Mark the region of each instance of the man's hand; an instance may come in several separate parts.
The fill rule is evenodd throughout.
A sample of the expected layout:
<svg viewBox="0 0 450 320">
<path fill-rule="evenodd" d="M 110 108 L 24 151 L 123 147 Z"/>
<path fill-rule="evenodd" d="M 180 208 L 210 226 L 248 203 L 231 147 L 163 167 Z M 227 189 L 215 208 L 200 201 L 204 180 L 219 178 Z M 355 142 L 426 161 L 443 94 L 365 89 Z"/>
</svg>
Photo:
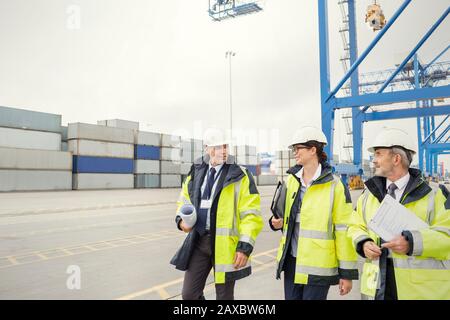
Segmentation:
<svg viewBox="0 0 450 320">
<path fill-rule="evenodd" d="M 236 252 L 234 261 L 234 265 L 235 269 L 238 269 L 243 267 L 247 264 L 248 258 L 244 253 L 240 252 Z"/>
<path fill-rule="evenodd" d="M 390 241 L 382 244 L 382 247 L 391 249 L 394 253 L 406 255 L 409 250 L 409 244 L 407 240 L 401 234 Z"/>
<path fill-rule="evenodd" d="M 340 279 L 339 282 L 339 292 L 341 296 L 348 294 L 351 291 L 352 287 L 352 280 L 342 279 Z"/>
<path fill-rule="evenodd" d="M 282 218 L 276 219 L 273 215 L 271 222 L 272 220 L 272 226 L 276 229 L 281 229 L 283 226 L 283 220 Z"/>
<path fill-rule="evenodd" d="M 179 224 L 180 228 L 186 233 L 189 233 L 193 228 L 188 227 L 184 222 L 182 219 Z"/>
<path fill-rule="evenodd" d="M 366 241 L 363 246 L 363 250 L 366 257 L 372 260 L 376 260 L 381 254 L 381 249 L 372 241 Z"/>
</svg>

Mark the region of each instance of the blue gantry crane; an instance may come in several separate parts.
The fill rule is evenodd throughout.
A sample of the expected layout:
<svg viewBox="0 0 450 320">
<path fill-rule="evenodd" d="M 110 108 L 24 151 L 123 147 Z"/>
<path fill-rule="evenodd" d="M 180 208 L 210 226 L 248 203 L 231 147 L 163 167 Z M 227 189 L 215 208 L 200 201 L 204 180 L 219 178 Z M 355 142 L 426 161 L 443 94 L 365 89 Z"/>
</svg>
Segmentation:
<svg viewBox="0 0 450 320">
<path fill-rule="evenodd" d="M 332 156 L 335 115 L 336 110 L 346 108 L 351 109 L 351 126 L 348 130 L 352 136 L 353 161 L 352 165 L 336 164 L 337 173 L 352 174 L 362 174 L 362 147 L 363 123 L 370 121 L 410 118 L 417 118 L 419 167 L 427 174 L 436 174 L 438 166 L 437 159 L 438 154 L 450 154 L 450 106 L 436 103 L 450 97 L 449 72 L 450 62 L 439 62 L 439 60 L 449 48 L 449 44 L 445 42 L 443 51 L 427 64 L 423 64 L 419 60 L 417 52 L 447 17 L 450 10 L 449 6 L 431 27 L 413 49 L 395 69 L 380 71 L 359 75 L 358 68 L 375 46 L 410 4 L 412 0 L 405 0 L 389 20 L 380 30 L 371 43 L 359 57 L 356 32 L 355 0 L 340 0 L 341 11 L 345 6 L 348 19 L 344 20 L 344 26 L 340 31 L 348 34 L 348 39 L 343 35 L 346 54 L 341 60 L 344 65 L 345 75 L 331 91 L 330 76 L 328 34 L 328 15 L 327 0 L 318 0 L 320 61 L 322 128 L 328 139 L 327 153 Z M 398 103 L 416 103 L 412 108 L 410 104 L 399 109 Z M 444 116 L 444 120 L 436 121 L 438 116 Z M 380 110 L 379 106 L 386 106 L 388 110 Z M 350 84 L 346 85 L 349 80 Z"/>
</svg>

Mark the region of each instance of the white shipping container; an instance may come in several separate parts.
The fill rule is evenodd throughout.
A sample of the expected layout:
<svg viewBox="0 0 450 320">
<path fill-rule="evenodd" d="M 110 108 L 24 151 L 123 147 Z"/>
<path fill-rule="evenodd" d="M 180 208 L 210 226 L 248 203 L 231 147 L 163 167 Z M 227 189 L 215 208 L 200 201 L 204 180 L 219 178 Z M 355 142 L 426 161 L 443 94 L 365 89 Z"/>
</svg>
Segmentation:
<svg viewBox="0 0 450 320">
<path fill-rule="evenodd" d="M 237 163 L 241 165 L 257 165 L 257 157 L 255 156 L 245 156 L 239 155 L 235 158 L 237 159 Z"/>
<path fill-rule="evenodd" d="M 0 127 L 0 147 L 18 148 L 27 149 L 50 150 L 57 151 L 61 151 L 61 134 L 59 133 L 36 131 Z"/>
<path fill-rule="evenodd" d="M 60 128 L 61 136 L 62 134 L 61 138 L 63 142 L 66 142 L 68 139 L 68 127 L 66 126 L 61 126 Z"/>
<path fill-rule="evenodd" d="M 194 163 L 195 161 L 200 159 L 200 162 L 203 155 L 203 152 L 201 151 L 194 151 L 193 154 L 193 159 Z"/>
<path fill-rule="evenodd" d="M 157 133 L 140 131 L 135 133 L 135 144 L 142 145 L 156 146 L 160 146 L 161 142 L 161 134 Z"/>
<path fill-rule="evenodd" d="M 169 188 L 180 187 L 181 185 L 181 175 L 174 175 L 171 174 L 167 175 L 162 175 L 160 176 L 161 182 L 161 188 Z"/>
<path fill-rule="evenodd" d="M 106 174 L 84 173 L 81 174 L 73 174 L 73 189 L 76 190 L 101 189 L 134 189 L 134 174 Z"/>
<path fill-rule="evenodd" d="M 288 159 L 293 156 L 292 155 L 292 154 L 290 150 L 283 150 L 282 153 L 282 158 L 284 159 Z"/>
<path fill-rule="evenodd" d="M 135 188 L 159 188 L 160 186 L 160 175 L 148 174 L 138 174 L 136 175 L 135 176 Z"/>
<path fill-rule="evenodd" d="M 279 179 L 277 180 L 282 181 L 287 181 L 288 176 L 286 175 L 280 175 L 276 177 Z"/>
<path fill-rule="evenodd" d="M 193 162 L 194 158 L 193 160 L 194 155 L 192 151 L 189 151 L 181 150 L 181 159 L 180 157 L 181 162 L 187 163 L 189 162 Z"/>
<path fill-rule="evenodd" d="M 161 165 L 160 170 L 161 170 L 161 174 L 181 174 L 181 163 L 177 163 L 169 161 L 161 161 Z"/>
<path fill-rule="evenodd" d="M 68 145 L 69 151 L 76 155 L 106 157 L 126 158 L 130 159 L 134 158 L 134 144 L 128 144 L 108 142 L 76 139 L 77 140 L 69 140 Z"/>
<path fill-rule="evenodd" d="M 5 127 L 31 130 L 52 132 L 57 133 L 61 133 L 61 115 L 25 110 L 21 109 L 4 107 L 0 106 L 0 127 Z"/>
<path fill-rule="evenodd" d="M 286 170 L 287 172 L 287 169 L 281 168 L 275 168 L 275 169 L 274 171 L 277 176 L 278 176 L 282 175 Z"/>
<path fill-rule="evenodd" d="M 291 158 L 290 160 L 289 158 L 289 166 L 292 167 L 296 165 L 296 160 Z"/>
<path fill-rule="evenodd" d="M 160 172 L 160 161 L 156 160 L 136 160 L 134 163 L 134 169 L 136 174 L 159 174 Z"/>
<path fill-rule="evenodd" d="M 242 156 L 239 155 L 235 156 L 236 162 L 237 164 L 242 165 L 246 165 L 246 156 Z"/>
<path fill-rule="evenodd" d="M 0 169 L 22 169 L 45 170 L 55 170 L 64 171 L 62 170 L 72 171 L 72 157 L 71 153 L 67 152 L 41 150 L 6 148 L 0 148 Z"/>
<path fill-rule="evenodd" d="M 179 136 L 164 134 L 162 134 L 161 137 L 161 146 L 165 147 L 180 148 L 181 141 L 181 137 Z"/>
<path fill-rule="evenodd" d="M 198 151 L 202 152 L 204 147 L 203 146 L 203 141 L 198 139 L 194 139 L 190 140 L 192 141 L 192 150 L 194 151 Z"/>
<path fill-rule="evenodd" d="M 234 154 L 238 156 L 239 155 L 245 156 L 246 154 L 246 146 L 235 146 Z"/>
<path fill-rule="evenodd" d="M 238 155 L 244 156 L 245 155 L 256 155 L 256 147 L 254 146 L 242 145 L 244 146 L 236 146 L 235 149 L 235 154 Z"/>
<path fill-rule="evenodd" d="M 249 155 L 251 156 L 247 156 L 247 161 L 248 163 L 246 164 L 251 165 L 257 165 L 257 156 L 255 155 Z"/>
<path fill-rule="evenodd" d="M 259 175 L 257 178 L 257 184 L 260 185 L 277 185 L 277 184 L 279 180 L 277 176 L 278 175 Z"/>
<path fill-rule="evenodd" d="M 82 139 L 102 141 L 111 142 L 115 142 L 133 144 L 134 142 L 134 131 L 130 129 L 117 128 L 104 126 L 81 123 L 70 123 L 68 126 L 68 139 Z"/>
<path fill-rule="evenodd" d="M 181 142 L 181 148 L 182 152 L 184 152 L 191 153 L 193 149 L 193 144 L 191 140 L 184 140 L 182 141 Z"/>
<path fill-rule="evenodd" d="M 112 119 L 110 120 L 101 120 L 97 121 L 98 126 L 99 125 L 111 127 L 121 128 L 135 130 L 139 130 L 139 122 L 117 119 Z"/>
<path fill-rule="evenodd" d="M 189 172 L 192 166 L 192 163 L 182 163 L 181 166 L 181 174 L 183 175 L 187 175 Z"/>
<path fill-rule="evenodd" d="M 0 191 L 28 191 L 59 190 L 72 190 L 72 171 L 51 171 L 29 170 L 0 170 Z"/>
<path fill-rule="evenodd" d="M 160 160 L 173 161 L 177 161 L 178 163 L 181 159 L 180 153 L 180 149 L 178 148 L 161 147 L 160 152 Z"/>
<path fill-rule="evenodd" d="M 282 168 L 282 160 L 278 159 L 277 158 L 274 162 L 275 167 L 278 168 Z"/>
</svg>

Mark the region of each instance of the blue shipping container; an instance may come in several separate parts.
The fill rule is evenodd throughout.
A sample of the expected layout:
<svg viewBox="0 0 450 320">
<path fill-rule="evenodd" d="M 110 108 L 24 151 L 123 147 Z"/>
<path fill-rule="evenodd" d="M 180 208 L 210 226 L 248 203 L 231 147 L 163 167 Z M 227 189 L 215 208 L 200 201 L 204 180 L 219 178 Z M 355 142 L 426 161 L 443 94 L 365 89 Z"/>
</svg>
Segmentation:
<svg viewBox="0 0 450 320">
<path fill-rule="evenodd" d="M 121 174 L 129 173 L 133 173 L 133 169 L 134 163 L 133 159 L 114 158 L 102 157 L 80 156 L 73 156 L 73 173 L 123 173 Z"/>
<path fill-rule="evenodd" d="M 137 145 L 135 145 L 135 159 L 152 160 L 159 160 L 160 158 L 160 148 L 155 146 Z"/>
<path fill-rule="evenodd" d="M 256 176 L 257 174 L 256 165 L 246 165 L 243 167 L 246 167 L 250 173 L 251 172 L 254 175 L 252 176 Z"/>
</svg>

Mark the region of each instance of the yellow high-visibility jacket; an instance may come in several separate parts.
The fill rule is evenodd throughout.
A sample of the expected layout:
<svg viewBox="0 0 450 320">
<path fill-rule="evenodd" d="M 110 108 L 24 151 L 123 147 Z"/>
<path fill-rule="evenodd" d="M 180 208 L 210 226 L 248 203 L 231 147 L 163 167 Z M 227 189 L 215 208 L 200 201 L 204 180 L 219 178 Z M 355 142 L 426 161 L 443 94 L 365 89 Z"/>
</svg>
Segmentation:
<svg viewBox="0 0 450 320">
<path fill-rule="evenodd" d="M 331 168 L 327 163 L 323 163 L 321 176 L 310 185 L 300 204 L 300 180 L 295 174 L 300 170 L 302 166 L 295 166 L 288 171 L 286 198 L 285 203 L 283 232 L 278 251 L 277 258 L 278 263 L 277 272 L 278 279 L 284 267 L 285 259 L 294 230 L 294 224 L 299 213 L 300 226 L 296 262 L 295 283 L 300 284 L 333 285 L 338 283 L 340 279 L 358 279 L 357 256 L 352 246 L 351 240 L 346 233 L 351 219 L 352 209 L 350 194 L 347 188 L 340 179 L 332 174 Z"/>
<path fill-rule="evenodd" d="M 411 178 L 401 199 L 400 203 L 429 225 L 426 229 L 415 231 L 406 230 L 401 234 L 408 240 L 410 249 L 406 256 L 392 252 L 398 299 L 450 299 L 450 200 L 446 200 L 440 188 L 432 188 L 423 179 L 420 171 L 416 169 L 410 169 Z M 367 188 L 358 200 L 356 211 L 353 216 L 353 222 L 349 229 L 349 233 L 352 238 L 354 246 L 359 254 L 365 258 L 362 247 L 365 242 L 370 240 L 380 245 L 381 239 L 367 227 L 367 223 L 374 215 L 386 193 L 386 179 L 381 177 L 375 177 L 370 179 L 365 183 Z M 361 281 L 362 294 L 367 298 L 384 299 L 385 281 L 384 277 L 385 271 L 385 263 L 380 263 L 379 277 L 378 284 L 370 285 L 374 281 L 373 274 L 377 272 L 370 267 L 386 258 L 388 249 L 384 249 L 381 258 L 374 261 L 367 259 Z"/>
</svg>

